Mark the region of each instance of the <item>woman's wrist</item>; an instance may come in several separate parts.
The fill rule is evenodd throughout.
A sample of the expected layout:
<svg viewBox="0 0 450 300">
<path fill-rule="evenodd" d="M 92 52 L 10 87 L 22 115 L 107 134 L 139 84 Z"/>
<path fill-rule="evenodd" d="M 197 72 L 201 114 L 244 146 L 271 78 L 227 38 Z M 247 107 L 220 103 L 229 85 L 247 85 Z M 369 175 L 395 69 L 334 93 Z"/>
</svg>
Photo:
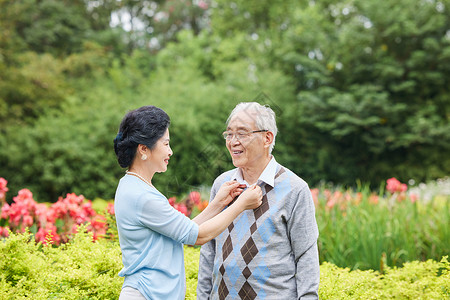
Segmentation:
<svg viewBox="0 0 450 300">
<path fill-rule="evenodd" d="M 217 195 L 216 195 L 212 202 L 210 203 L 213 204 L 214 204 L 216 208 L 222 210 L 227 206 L 223 200 L 224 199 L 219 199 Z"/>
<path fill-rule="evenodd" d="M 221 212 L 225 207 L 225 205 L 215 197 L 212 202 L 211 200 L 206 209 L 210 208 L 209 209 L 214 215 Z"/>
</svg>

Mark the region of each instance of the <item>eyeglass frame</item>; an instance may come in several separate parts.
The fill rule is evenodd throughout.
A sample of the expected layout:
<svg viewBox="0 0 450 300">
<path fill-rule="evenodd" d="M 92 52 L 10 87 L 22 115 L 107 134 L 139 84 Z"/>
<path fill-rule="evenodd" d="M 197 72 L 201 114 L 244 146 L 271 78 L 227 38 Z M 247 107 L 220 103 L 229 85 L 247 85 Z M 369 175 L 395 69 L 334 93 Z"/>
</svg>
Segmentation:
<svg viewBox="0 0 450 300">
<path fill-rule="evenodd" d="M 237 133 L 233 133 L 229 139 L 228 135 L 229 136 L 231 135 L 226 132 L 228 131 L 224 131 L 222 134 L 225 140 L 232 140 L 234 136 L 238 141 L 242 140 L 237 136 Z M 246 132 L 246 137 L 249 137 L 250 135 L 250 134 L 262 132 L 269 132 L 269 130 L 256 130 L 252 131 Z"/>
</svg>

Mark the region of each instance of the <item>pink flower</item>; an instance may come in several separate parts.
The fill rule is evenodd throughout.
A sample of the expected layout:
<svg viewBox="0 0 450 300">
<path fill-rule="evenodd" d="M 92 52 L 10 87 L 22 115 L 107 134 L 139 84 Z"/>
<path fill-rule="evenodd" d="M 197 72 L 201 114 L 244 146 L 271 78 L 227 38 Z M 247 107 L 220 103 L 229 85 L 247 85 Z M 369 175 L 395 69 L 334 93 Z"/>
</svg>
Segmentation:
<svg viewBox="0 0 450 300">
<path fill-rule="evenodd" d="M 16 202 L 26 202 L 24 203 L 34 202 L 32 193 L 30 190 L 26 189 L 22 189 L 18 192 L 18 196 L 12 198 Z"/>
<path fill-rule="evenodd" d="M 187 216 L 188 216 L 188 210 L 185 204 L 181 203 L 175 203 L 174 208 L 182 213 Z"/>
<path fill-rule="evenodd" d="M 356 198 L 355 196 L 354 201 L 355 205 L 359 205 L 361 203 L 363 196 L 361 192 L 359 192 L 356 194 Z"/>
<path fill-rule="evenodd" d="M 54 242 L 54 244 L 59 245 L 59 244 L 61 240 L 60 236 L 57 233 L 57 229 L 55 225 L 51 224 L 47 224 L 46 228 L 42 227 L 41 227 L 36 234 L 35 238 L 38 242 L 42 242 L 45 246 L 47 243 L 50 239 L 52 245 Z"/>
<path fill-rule="evenodd" d="M 402 184 L 400 181 L 393 177 L 389 179 L 388 178 L 386 189 L 392 194 L 394 194 L 396 192 L 404 192 L 407 190 L 407 186 L 406 184 Z"/>
<path fill-rule="evenodd" d="M 329 198 L 326 204 L 326 207 L 329 209 L 333 208 L 337 202 L 336 203 L 336 198 Z"/>
<path fill-rule="evenodd" d="M 106 221 L 104 217 L 100 215 L 98 215 L 92 219 L 90 223 L 91 223 L 91 226 L 96 230 L 100 230 L 106 227 Z"/>
<path fill-rule="evenodd" d="M 5 198 L 6 192 L 10 189 L 8 188 L 7 187 L 7 180 L 2 177 L 0 177 L 0 199 L 1 199 Z"/>
<path fill-rule="evenodd" d="M 171 206 L 175 206 L 174 205 L 176 201 L 176 197 L 170 197 L 168 200 L 168 201 Z"/>
<path fill-rule="evenodd" d="M 34 222 L 33 221 L 33 217 L 29 215 L 25 215 L 24 217 L 23 215 L 23 220 L 22 224 L 26 227 L 30 227 L 32 226 Z"/>
<path fill-rule="evenodd" d="M 87 216 L 95 216 L 96 214 L 96 213 L 92 206 L 92 203 L 89 199 L 89 201 L 82 204 L 82 207 L 84 211 Z"/>
<path fill-rule="evenodd" d="M 204 10 L 208 9 L 208 3 L 207 3 L 204 1 L 200 0 L 197 5 L 199 5 L 197 6 Z"/>
<path fill-rule="evenodd" d="M 189 199 L 191 199 L 195 205 L 196 205 L 200 204 L 201 198 L 201 196 L 199 192 L 197 191 L 191 191 L 189 195 Z"/>
<path fill-rule="evenodd" d="M 0 237 L 8 237 L 9 235 L 8 227 L 1 227 L 0 225 Z"/>
<path fill-rule="evenodd" d="M 407 190 L 407 186 L 404 182 L 402 185 L 401 183 L 401 190 L 399 191 L 403 192 L 406 192 Z"/>
<path fill-rule="evenodd" d="M 108 203 L 107 206 L 107 212 L 111 215 L 115 215 L 114 203 Z"/>
<path fill-rule="evenodd" d="M 46 222 L 47 224 L 48 214 L 49 211 L 47 205 L 42 203 L 40 203 L 36 205 L 35 213 L 38 223 L 39 226 L 45 226 Z"/>
<path fill-rule="evenodd" d="M 343 203 L 344 198 L 342 197 L 344 196 L 342 192 L 340 191 L 335 191 L 327 200 L 326 207 L 330 209 L 334 207 L 335 205 L 339 203 Z"/>
<path fill-rule="evenodd" d="M 8 188 L 7 187 L 6 188 L 7 184 L 8 181 L 2 177 L 0 177 L 0 189 L 6 190 L 6 192 Z"/>
<path fill-rule="evenodd" d="M 379 200 L 379 196 L 375 194 L 371 194 L 369 197 L 369 203 L 377 205 L 375 204 L 378 204 Z"/>
<path fill-rule="evenodd" d="M 409 196 L 410 199 L 412 203 L 413 203 L 417 202 L 418 198 L 418 195 L 413 193 L 412 192 Z"/>
<path fill-rule="evenodd" d="M 6 205 L 5 203 L 1 209 L 1 212 L 0 219 L 8 219 L 10 207 L 10 205 L 6 203 Z"/>
<path fill-rule="evenodd" d="M 319 193 L 319 189 L 318 188 L 315 188 L 311 189 L 311 192 L 314 204 L 316 205 L 314 206 L 318 206 L 319 202 L 318 197 Z"/>
</svg>

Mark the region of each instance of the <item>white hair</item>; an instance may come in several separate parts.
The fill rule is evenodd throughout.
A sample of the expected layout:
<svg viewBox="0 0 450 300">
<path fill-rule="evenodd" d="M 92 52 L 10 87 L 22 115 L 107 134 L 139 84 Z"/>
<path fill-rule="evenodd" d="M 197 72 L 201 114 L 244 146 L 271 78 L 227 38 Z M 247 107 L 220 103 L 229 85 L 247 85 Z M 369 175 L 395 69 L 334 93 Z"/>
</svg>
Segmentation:
<svg viewBox="0 0 450 300">
<path fill-rule="evenodd" d="M 226 124 L 228 125 L 231 119 L 239 112 L 244 111 L 250 116 L 254 119 L 256 127 L 260 130 L 267 130 L 273 133 L 274 137 L 269 149 L 269 153 L 271 153 L 274 147 L 275 143 L 275 138 L 277 134 L 277 128 L 275 116 L 275 112 L 267 105 L 262 105 L 256 102 L 241 102 L 233 109 L 228 118 Z"/>
</svg>

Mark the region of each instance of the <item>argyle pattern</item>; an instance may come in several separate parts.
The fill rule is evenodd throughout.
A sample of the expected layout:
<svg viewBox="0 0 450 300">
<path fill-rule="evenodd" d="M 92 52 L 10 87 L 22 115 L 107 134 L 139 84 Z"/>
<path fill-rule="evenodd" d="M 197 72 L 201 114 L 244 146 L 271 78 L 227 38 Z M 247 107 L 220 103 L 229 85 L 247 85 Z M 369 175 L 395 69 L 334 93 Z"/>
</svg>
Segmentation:
<svg viewBox="0 0 450 300">
<path fill-rule="evenodd" d="M 265 214 L 269 214 L 270 207 L 267 195 L 273 188 L 269 185 L 263 184 L 262 187 L 263 194 L 262 203 L 258 208 L 253 210 L 254 219 L 252 225 L 249 226 L 249 221 L 246 216 L 242 216 L 229 225 L 227 232 L 228 235 L 222 247 L 222 263 L 219 269 L 222 279 L 218 287 L 218 296 L 220 300 L 224 300 L 229 296 L 234 299 L 238 298 L 243 300 L 264 299 L 265 292 L 262 288 L 258 291 L 246 280 L 253 276 L 261 286 L 270 276 L 270 272 L 265 263 L 263 258 L 265 254 L 265 246 L 261 244 L 259 250 L 254 238 L 257 238 L 267 243 L 274 231 L 274 227 L 270 217 L 264 218 Z M 232 254 L 241 256 L 246 265 L 241 271 Z M 228 286 L 223 278 L 226 272 L 233 286 Z M 237 230 L 237 239 L 233 246 L 232 233 L 233 230 Z M 274 178 L 276 178 L 286 171 L 282 167 Z M 236 283 L 240 277 L 243 284 L 236 286 Z M 250 232 L 248 237 L 243 241 L 246 232 Z M 260 258 L 255 260 L 259 253 Z M 256 268 L 252 265 L 256 263 Z"/>
<path fill-rule="evenodd" d="M 317 245 L 318 229 L 315 217 L 314 203 L 307 183 L 290 170 L 277 163 L 274 177 L 274 186 L 258 180 L 263 192 L 263 204 L 255 210 L 247 210 L 240 214 L 226 230 L 210 242 L 202 246 L 200 257 L 197 291 L 197 299 L 201 300 L 236 299 L 260 299 L 264 300 L 309 298 L 318 300 L 318 289 L 320 277 Z M 212 189 L 211 200 L 222 184 L 236 177 L 237 168 L 221 174 L 215 181 Z"/>
</svg>

